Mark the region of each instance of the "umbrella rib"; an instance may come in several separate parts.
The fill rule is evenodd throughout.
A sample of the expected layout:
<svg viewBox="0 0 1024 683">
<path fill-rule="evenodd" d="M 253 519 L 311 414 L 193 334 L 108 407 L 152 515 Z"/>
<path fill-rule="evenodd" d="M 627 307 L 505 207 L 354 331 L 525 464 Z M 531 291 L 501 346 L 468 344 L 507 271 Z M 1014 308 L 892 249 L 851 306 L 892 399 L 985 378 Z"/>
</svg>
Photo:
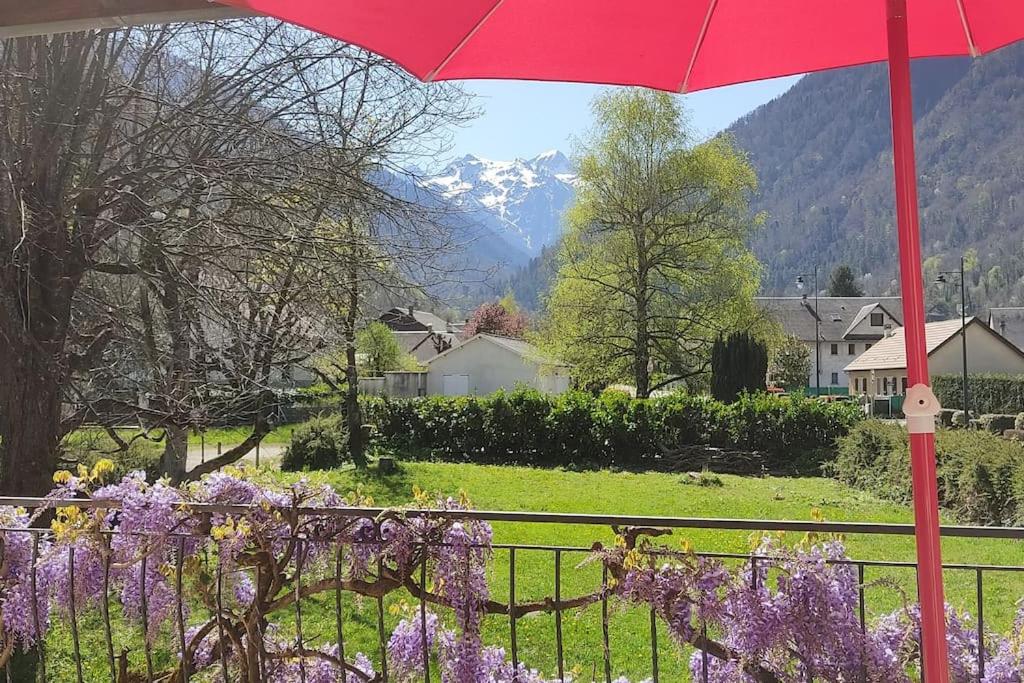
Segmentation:
<svg viewBox="0 0 1024 683">
<path fill-rule="evenodd" d="M 439 64 L 439 65 L 430 72 L 424 80 L 426 82 L 432 82 L 451 60 L 468 42 L 502 5 L 505 0 L 497 0 L 493 6 L 479 19 L 471 29 L 454 47 Z"/>
<path fill-rule="evenodd" d="M 981 53 L 976 44 L 970 27 L 967 13 L 963 0 L 956 0 L 956 2 L 965 36 L 967 41 L 969 52 L 972 57 L 978 57 Z"/>
<path fill-rule="evenodd" d="M 718 0 L 709 0 L 708 8 L 699 34 L 695 43 L 694 49 L 685 74 L 678 90 L 681 93 L 685 93 L 689 85 L 689 81 L 699 53 L 707 33 L 708 28 L 713 15 L 717 7 Z"/>
</svg>

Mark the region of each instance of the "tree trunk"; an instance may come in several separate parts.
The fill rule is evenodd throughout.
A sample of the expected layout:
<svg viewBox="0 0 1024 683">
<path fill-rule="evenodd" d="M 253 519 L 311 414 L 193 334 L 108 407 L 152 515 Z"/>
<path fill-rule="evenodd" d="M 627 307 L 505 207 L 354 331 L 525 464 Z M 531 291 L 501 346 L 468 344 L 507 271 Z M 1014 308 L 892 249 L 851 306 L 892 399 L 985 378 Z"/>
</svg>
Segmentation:
<svg viewBox="0 0 1024 683">
<path fill-rule="evenodd" d="M 178 484 L 184 479 L 187 469 L 188 429 L 177 425 L 167 425 L 165 433 L 164 451 L 161 457 L 160 466 L 161 473 L 169 477 L 173 484 Z"/>
<path fill-rule="evenodd" d="M 350 454 L 356 466 L 364 469 L 367 465 L 365 453 L 365 444 L 363 443 L 361 410 L 358 399 L 358 375 L 356 363 L 356 349 L 353 341 L 347 344 L 346 352 L 347 364 L 346 368 L 347 386 L 345 405 Z"/>
<path fill-rule="evenodd" d="M 362 417 L 358 399 L 358 372 L 356 354 L 356 336 L 355 331 L 359 313 L 359 267 L 357 255 L 353 254 L 347 269 L 347 289 L 348 299 L 344 324 L 344 336 L 346 348 L 346 377 L 347 387 L 345 403 L 350 455 L 356 467 L 363 469 L 367 466 L 362 430 Z M 353 220 L 349 219 L 346 224 L 350 235 L 355 236 Z"/>
<path fill-rule="evenodd" d="M 0 362 L 0 439 L 0 494 L 12 496 L 45 496 L 53 487 L 52 476 L 56 465 L 61 436 L 61 402 L 63 382 L 58 363 L 25 345 L 15 347 L 13 343 Z"/>
</svg>

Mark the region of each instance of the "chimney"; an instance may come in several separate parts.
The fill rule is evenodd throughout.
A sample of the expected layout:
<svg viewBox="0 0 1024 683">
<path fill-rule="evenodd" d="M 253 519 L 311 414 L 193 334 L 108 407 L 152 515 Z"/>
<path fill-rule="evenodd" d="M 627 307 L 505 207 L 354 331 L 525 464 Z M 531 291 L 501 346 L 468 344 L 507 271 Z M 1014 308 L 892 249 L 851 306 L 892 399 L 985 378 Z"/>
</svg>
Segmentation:
<svg viewBox="0 0 1024 683">
<path fill-rule="evenodd" d="M 413 304 L 409 304 L 408 309 L 408 314 L 410 317 L 414 317 L 414 306 Z"/>
</svg>

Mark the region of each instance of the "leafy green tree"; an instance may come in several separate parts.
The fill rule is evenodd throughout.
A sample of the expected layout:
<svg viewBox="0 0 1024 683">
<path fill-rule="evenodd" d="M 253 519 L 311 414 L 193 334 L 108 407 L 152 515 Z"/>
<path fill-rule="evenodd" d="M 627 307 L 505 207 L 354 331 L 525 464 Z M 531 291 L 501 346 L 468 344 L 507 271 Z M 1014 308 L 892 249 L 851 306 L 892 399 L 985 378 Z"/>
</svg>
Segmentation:
<svg viewBox="0 0 1024 683">
<path fill-rule="evenodd" d="M 846 263 L 836 267 L 832 272 L 827 292 L 830 297 L 859 297 L 864 295 L 863 289 L 857 284 L 855 275 L 850 267 Z"/>
<path fill-rule="evenodd" d="M 384 324 L 378 321 L 373 321 L 356 333 L 356 349 L 362 357 L 360 372 L 373 376 L 381 376 L 385 372 L 406 369 L 410 365 L 408 356 L 401 348 L 393 331 Z"/>
<path fill-rule="evenodd" d="M 712 374 L 711 389 L 713 397 L 724 402 L 733 402 L 744 392 L 764 391 L 768 365 L 768 355 L 766 345 L 747 332 L 734 332 L 727 337 L 719 336 L 714 343 L 712 350 Z"/>
<path fill-rule="evenodd" d="M 810 350 L 808 346 L 794 336 L 787 336 L 773 351 L 769 368 L 769 374 L 774 384 L 789 390 L 799 388 L 807 385 L 811 367 Z"/>
<path fill-rule="evenodd" d="M 567 227 L 559 255 L 559 264 L 537 337 L 549 354 L 574 364 L 577 377 L 584 385 L 599 385 L 617 381 L 633 381 L 638 396 L 645 397 L 661 385 L 707 372 L 712 342 L 721 333 L 749 326 L 758 316 L 752 300 L 759 283 L 760 266 L 745 244 L 759 221 L 747 204 L 757 180 L 746 158 L 724 135 L 696 146 L 685 125 L 684 114 L 677 100 L 663 93 L 635 89 L 613 91 L 594 101 L 595 131 L 583 144 L 576 163 L 579 183 L 575 204 L 567 212 Z"/>
</svg>

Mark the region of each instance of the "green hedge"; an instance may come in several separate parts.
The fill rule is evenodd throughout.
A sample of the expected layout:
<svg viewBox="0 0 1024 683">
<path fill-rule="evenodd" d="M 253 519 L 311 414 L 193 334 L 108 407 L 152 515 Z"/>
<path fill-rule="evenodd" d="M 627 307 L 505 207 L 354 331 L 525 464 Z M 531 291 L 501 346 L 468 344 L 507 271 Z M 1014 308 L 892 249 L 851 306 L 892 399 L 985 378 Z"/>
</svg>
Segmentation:
<svg viewBox="0 0 1024 683">
<path fill-rule="evenodd" d="M 980 415 L 985 413 L 1004 414 L 1016 414 L 1024 411 L 1024 376 L 1016 376 L 993 374 L 975 374 L 968 376 L 968 397 L 972 414 Z M 961 409 L 963 404 L 962 391 L 962 375 L 939 375 L 932 378 L 933 390 L 944 408 Z"/>
<path fill-rule="evenodd" d="M 939 429 L 936 439 L 940 504 L 966 523 L 999 525 L 1016 524 L 1024 521 L 1024 446 L 983 431 Z M 837 458 L 826 466 L 826 471 L 843 482 L 872 492 L 881 497 L 901 503 L 909 503 L 911 499 L 910 459 L 906 431 L 902 427 L 873 420 L 866 420 L 855 426 L 848 435 L 840 438 Z"/>
<path fill-rule="evenodd" d="M 479 397 L 430 397 L 400 400 L 371 396 L 364 399 L 365 420 L 375 425 L 381 445 L 415 455 L 445 460 L 541 466 L 651 468 L 667 453 L 687 446 L 704 445 L 763 452 L 768 468 L 804 471 L 818 466 L 830 452 L 836 438 L 844 434 L 861 416 L 855 405 L 828 404 L 797 396 L 780 398 L 762 394 L 745 396 L 729 405 L 708 398 L 680 393 L 641 401 L 615 391 L 596 396 L 573 391 L 550 397 L 530 389 Z"/>
</svg>

